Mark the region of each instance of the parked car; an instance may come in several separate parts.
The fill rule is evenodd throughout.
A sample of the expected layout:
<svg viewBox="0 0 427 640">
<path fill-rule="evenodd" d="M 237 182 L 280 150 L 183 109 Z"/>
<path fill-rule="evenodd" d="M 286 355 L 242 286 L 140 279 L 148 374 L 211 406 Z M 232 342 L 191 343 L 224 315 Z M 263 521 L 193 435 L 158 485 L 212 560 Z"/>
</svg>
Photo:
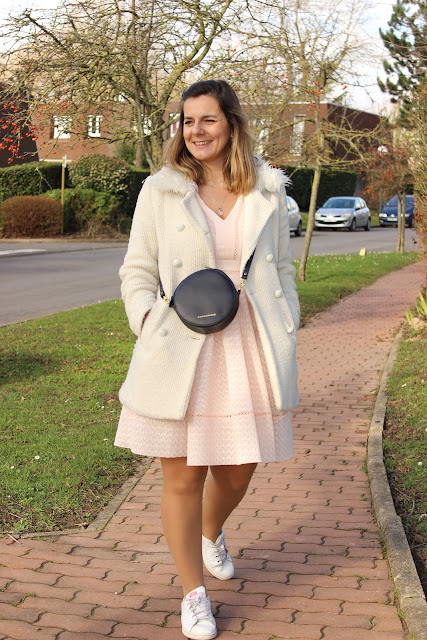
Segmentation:
<svg viewBox="0 0 427 640">
<path fill-rule="evenodd" d="M 328 198 L 322 207 L 316 211 L 314 225 L 315 229 L 328 228 L 337 228 L 346 229 L 353 231 L 360 226 L 369 232 L 371 225 L 371 218 L 370 211 L 363 199 L 358 197 L 342 196 Z"/>
<path fill-rule="evenodd" d="M 394 225 L 398 226 L 398 196 L 395 195 L 384 205 L 379 215 L 379 220 L 380 226 Z M 412 228 L 414 215 L 414 195 L 406 195 L 406 204 L 405 225 Z"/>
<path fill-rule="evenodd" d="M 301 219 L 299 206 L 293 198 L 287 195 L 287 203 L 289 219 L 290 229 L 291 232 L 294 232 L 295 236 L 301 236 L 302 232 L 302 219 Z"/>
</svg>

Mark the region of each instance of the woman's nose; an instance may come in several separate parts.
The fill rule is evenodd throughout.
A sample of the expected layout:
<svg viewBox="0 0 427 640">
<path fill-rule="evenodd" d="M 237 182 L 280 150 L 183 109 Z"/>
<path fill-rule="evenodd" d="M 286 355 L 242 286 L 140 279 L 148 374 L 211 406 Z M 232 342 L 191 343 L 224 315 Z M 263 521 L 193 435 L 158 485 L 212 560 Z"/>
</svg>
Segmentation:
<svg viewBox="0 0 427 640">
<path fill-rule="evenodd" d="M 196 120 L 193 127 L 193 132 L 197 134 L 199 134 L 203 133 L 203 123 L 200 121 L 198 121 Z"/>
</svg>

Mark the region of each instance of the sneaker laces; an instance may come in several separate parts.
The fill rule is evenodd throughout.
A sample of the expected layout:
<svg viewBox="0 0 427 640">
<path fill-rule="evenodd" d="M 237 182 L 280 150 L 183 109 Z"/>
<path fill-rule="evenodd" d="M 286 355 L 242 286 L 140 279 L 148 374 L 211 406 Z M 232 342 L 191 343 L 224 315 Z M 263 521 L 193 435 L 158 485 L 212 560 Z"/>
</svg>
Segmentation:
<svg viewBox="0 0 427 640">
<path fill-rule="evenodd" d="M 216 553 L 215 555 L 218 560 L 218 564 L 223 564 L 226 559 L 228 551 L 228 550 L 224 543 L 220 543 L 222 544 L 215 545 Z"/>
<path fill-rule="evenodd" d="M 210 618 L 211 612 L 210 603 L 207 596 L 199 595 L 196 597 L 188 598 L 187 602 L 189 606 L 192 615 L 195 622 L 200 619 L 205 618 Z"/>
</svg>

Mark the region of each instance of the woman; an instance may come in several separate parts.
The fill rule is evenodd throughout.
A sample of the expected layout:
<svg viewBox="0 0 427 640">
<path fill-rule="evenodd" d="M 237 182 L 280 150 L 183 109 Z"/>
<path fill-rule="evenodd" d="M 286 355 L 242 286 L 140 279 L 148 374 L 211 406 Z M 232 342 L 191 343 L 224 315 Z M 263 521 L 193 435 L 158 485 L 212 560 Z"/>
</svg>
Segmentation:
<svg viewBox="0 0 427 640">
<path fill-rule="evenodd" d="M 162 520 L 165 536 L 183 584 L 182 631 L 189 639 L 215 638 L 216 626 L 204 585 L 203 562 L 210 573 L 223 581 L 232 577 L 235 570 L 224 541 L 223 524 L 244 496 L 258 462 L 280 461 L 293 455 L 290 411 L 298 402 L 295 352 L 299 310 L 290 251 L 284 174 L 251 155 L 250 137 L 238 98 L 226 81 L 198 81 L 183 92 L 178 130 L 169 147 L 166 164 L 160 172 L 146 180 L 137 203 L 127 254 L 120 270 L 123 297 L 131 328 L 138 337 L 126 380 L 119 394 L 123 407 L 115 444 L 143 455 L 161 457 L 163 475 Z M 187 329 L 173 309 L 159 296 L 159 278 L 169 300 L 180 282 L 190 274 L 205 267 L 224 269 L 237 286 L 243 267 L 255 248 L 255 254 L 235 319 L 224 330 L 206 336 Z M 210 472 L 203 501 L 202 497 L 208 468 Z"/>
</svg>

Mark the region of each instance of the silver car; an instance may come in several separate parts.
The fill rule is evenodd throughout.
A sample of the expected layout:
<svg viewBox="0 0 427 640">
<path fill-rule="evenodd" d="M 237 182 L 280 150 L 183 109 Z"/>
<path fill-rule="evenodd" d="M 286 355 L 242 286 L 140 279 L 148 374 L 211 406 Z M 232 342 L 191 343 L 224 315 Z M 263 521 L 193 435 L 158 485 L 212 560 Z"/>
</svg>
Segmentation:
<svg viewBox="0 0 427 640">
<path fill-rule="evenodd" d="M 287 202 L 290 230 L 292 232 L 294 232 L 295 236 L 301 236 L 302 232 L 302 219 L 301 219 L 299 206 L 293 198 L 287 195 Z"/>
<path fill-rule="evenodd" d="M 371 218 L 370 211 L 363 199 L 358 197 L 341 196 L 343 197 L 330 197 L 321 208 L 316 211 L 314 225 L 315 229 L 328 228 L 336 228 L 347 229 L 352 232 L 357 228 L 362 228 L 369 232 L 371 225 Z"/>
</svg>

